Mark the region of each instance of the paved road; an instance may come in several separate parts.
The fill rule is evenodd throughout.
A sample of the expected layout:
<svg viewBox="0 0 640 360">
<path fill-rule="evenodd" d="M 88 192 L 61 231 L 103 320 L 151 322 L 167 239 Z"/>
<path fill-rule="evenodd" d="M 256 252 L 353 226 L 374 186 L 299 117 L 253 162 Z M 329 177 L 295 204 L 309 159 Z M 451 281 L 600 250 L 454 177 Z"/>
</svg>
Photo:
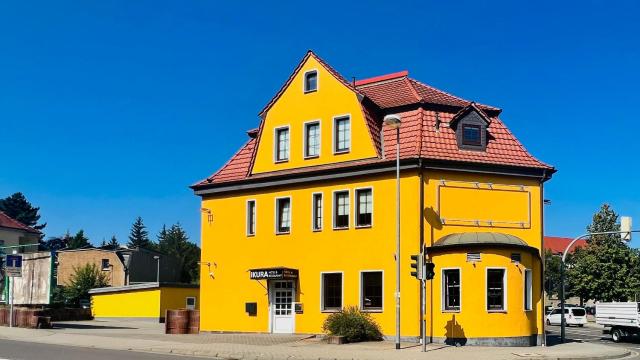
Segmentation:
<svg viewBox="0 0 640 360">
<path fill-rule="evenodd" d="M 115 359 L 122 360 L 200 360 L 203 358 L 165 355 L 152 354 L 128 351 L 107 350 L 44 344 L 4 340 L 0 340 L 0 360 L 40 360 L 44 359 L 51 360 L 111 360 Z"/>
<path fill-rule="evenodd" d="M 611 340 L 611 336 L 608 334 L 603 334 L 603 328 L 593 324 L 588 324 L 588 326 L 582 327 L 566 327 L 566 337 L 568 341 L 579 341 L 597 343 L 618 347 L 626 348 L 638 353 L 640 350 L 640 338 L 627 339 L 625 342 L 615 343 Z M 548 338 L 549 345 L 560 341 L 560 326 L 555 326 L 552 325 L 545 327 L 549 333 Z"/>
</svg>

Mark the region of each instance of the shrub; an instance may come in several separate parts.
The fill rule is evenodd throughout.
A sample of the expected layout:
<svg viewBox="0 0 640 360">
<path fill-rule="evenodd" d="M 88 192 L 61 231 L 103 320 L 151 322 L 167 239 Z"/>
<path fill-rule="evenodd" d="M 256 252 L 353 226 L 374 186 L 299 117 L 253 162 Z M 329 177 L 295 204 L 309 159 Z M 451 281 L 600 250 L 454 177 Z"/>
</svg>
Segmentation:
<svg viewBox="0 0 640 360">
<path fill-rule="evenodd" d="M 354 342 L 376 340 L 382 340 L 382 334 L 379 326 L 371 316 L 367 313 L 363 313 L 357 306 L 350 306 L 338 312 L 329 315 L 323 323 L 323 330 L 331 335 L 344 336 L 347 342 Z"/>
</svg>

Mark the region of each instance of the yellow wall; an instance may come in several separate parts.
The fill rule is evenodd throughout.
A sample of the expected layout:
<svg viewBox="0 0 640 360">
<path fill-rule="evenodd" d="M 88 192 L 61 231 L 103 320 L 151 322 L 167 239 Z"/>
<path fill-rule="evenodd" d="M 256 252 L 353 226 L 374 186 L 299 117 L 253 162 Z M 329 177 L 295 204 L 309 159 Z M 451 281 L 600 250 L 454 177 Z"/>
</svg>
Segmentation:
<svg viewBox="0 0 640 360">
<path fill-rule="evenodd" d="M 94 317 L 121 317 L 144 318 L 158 318 L 160 306 L 160 289 L 144 289 L 138 290 L 98 294 L 93 294 L 91 297 L 92 313 Z"/>
<path fill-rule="evenodd" d="M 191 288 L 163 287 L 160 289 L 156 288 L 114 292 L 109 293 L 95 294 L 91 295 L 92 311 L 94 317 L 120 317 L 143 318 L 157 318 L 164 317 L 166 309 L 178 309 L 186 307 L 186 297 L 196 297 L 196 308 L 199 308 L 199 288 Z"/>
<path fill-rule="evenodd" d="M 331 75 L 312 55 L 305 63 L 275 104 L 270 108 L 266 116 L 252 173 L 257 173 L 360 159 L 376 157 L 377 155 L 366 124 L 359 101 L 355 93 Z M 333 117 L 348 114 L 351 118 L 351 151 L 343 154 L 333 154 Z M 311 159 L 304 159 L 303 138 L 305 122 L 320 120 L 321 142 L 320 157 Z M 289 161 L 282 163 L 274 163 L 274 146 L 275 134 L 274 129 L 281 126 L 289 126 L 290 142 L 290 156 Z M 304 72 L 315 68 L 318 72 L 318 91 L 304 94 L 303 87 Z"/>
</svg>

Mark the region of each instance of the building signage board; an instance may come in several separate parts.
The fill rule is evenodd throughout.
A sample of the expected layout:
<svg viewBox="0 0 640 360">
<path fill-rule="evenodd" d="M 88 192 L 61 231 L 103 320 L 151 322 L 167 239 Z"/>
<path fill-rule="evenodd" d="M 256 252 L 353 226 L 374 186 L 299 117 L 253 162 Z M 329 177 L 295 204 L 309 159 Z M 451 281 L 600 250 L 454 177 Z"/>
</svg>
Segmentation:
<svg viewBox="0 0 640 360">
<path fill-rule="evenodd" d="M 22 255 L 6 255 L 5 272 L 6 276 L 11 277 L 22 277 Z"/>
<path fill-rule="evenodd" d="M 249 270 L 250 274 L 250 279 L 255 280 L 273 280 L 294 279 L 298 278 L 298 269 L 280 268 L 267 268 L 265 269 L 253 269 Z"/>
</svg>

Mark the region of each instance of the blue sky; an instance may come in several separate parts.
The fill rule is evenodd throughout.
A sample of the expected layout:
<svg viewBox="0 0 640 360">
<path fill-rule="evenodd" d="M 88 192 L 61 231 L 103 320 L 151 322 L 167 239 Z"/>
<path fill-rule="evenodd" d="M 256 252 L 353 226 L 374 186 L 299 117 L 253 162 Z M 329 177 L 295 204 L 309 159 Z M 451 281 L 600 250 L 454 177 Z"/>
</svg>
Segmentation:
<svg viewBox="0 0 640 360">
<path fill-rule="evenodd" d="M 548 235 L 574 236 L 582 232 L 601 203 L 610 202 L 619 213 L 633 215 L 640 226 L 640 205 L 638 143 L 640 128 L 635 106 L 640 103 L 640 50 L 636 16 L 640 11 L 640 4 L 632 1 L 531 2 L 511 1 L 401 2 L 350 4 L 344 1 L 301 4 L 297 2 L 131 1 L 63 1 L 0 2 L 0 116 L 2 164 L 0 175 L 0 197 L 21 190 L 41 211 L 48 236 L 84 229 L 95 244 L 114 234 L 123 241 L 135 217 L 141 215 L 154 235 L 163 224 L 182 223 L 194 240 L 199 241 L 199 201 L 187 186 L 217 170 L 246 139 L 245 131 L 258 125 L 257 113 L 275 93 L 307 49 L 313 49 L 346 77 L 362 78 L 408 69 L 411 76 L 456 95 L 503 108 L 502 119 L 534 155 L 560 169 L 546 187 Z"/>
</svg>

